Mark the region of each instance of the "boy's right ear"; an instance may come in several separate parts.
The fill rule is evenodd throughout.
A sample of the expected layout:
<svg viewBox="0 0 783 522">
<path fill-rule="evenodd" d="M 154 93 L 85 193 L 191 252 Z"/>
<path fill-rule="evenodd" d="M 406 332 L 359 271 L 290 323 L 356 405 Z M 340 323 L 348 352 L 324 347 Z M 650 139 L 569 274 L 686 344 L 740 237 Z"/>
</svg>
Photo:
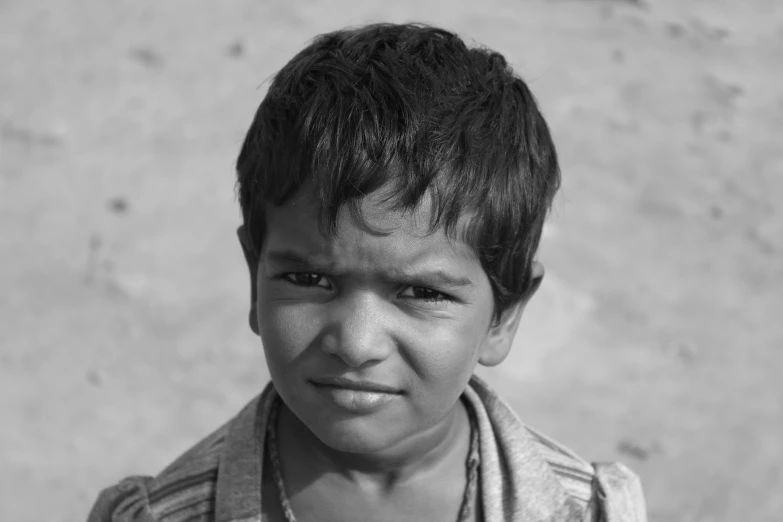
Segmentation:
<svg viewBox="0 0 783 522">
<path fill-rule="evenodd" d="M 241 225 L 237 230 L 237 233 L 249 271 L 251 288 L 251 301 L 249 313 L 249 325 L 251 329 L 255 334 L 259 335 L 259 329 L 257 313 L 257 278 L 258 264 L 259 260 L 255 253 L 248 236 L 245 226 Z"/>
</svg>

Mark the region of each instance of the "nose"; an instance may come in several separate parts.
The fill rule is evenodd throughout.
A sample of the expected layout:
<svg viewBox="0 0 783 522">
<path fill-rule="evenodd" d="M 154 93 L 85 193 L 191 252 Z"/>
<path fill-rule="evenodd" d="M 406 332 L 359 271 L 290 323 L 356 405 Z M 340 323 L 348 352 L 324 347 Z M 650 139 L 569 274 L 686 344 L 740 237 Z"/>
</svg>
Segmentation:
<svg viewBox="0 0 783 522">
<path fill-rule="evenodd" d="M 324 352 L 338 357 L 347 365 L 353 368 L 358 368 L 367 364 L 382 361 L 388 358 L 395 348 L 391 334 L 389 312 L 385 308 L 383 299 L 368 292 L 355 295 L 343 296 L 332 302 L 333 309 L 329 326 L 322 340 L 322 348 Z"/>
</svg>

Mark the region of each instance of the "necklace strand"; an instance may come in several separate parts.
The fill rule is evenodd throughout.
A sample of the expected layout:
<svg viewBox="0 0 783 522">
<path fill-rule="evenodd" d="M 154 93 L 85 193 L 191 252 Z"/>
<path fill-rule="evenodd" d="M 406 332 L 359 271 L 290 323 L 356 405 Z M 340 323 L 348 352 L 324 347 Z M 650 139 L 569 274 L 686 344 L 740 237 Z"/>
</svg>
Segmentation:
<svg viewBox="0 0 783 522">
<path fill-rule="evenodd" d="M 267 431 L 269 457 L 271 461 L 273 477 L 277 490 L 281 508 L 287 522 L 297 522 L 285 492 L 277 446 L 276 429 L 280 400 L 274 402 L 270 410 Z M 479 462 L 478 439 L 478 433 L 474 426 L 472 417 L 470 421 L 471 435 L 469 452 L 466 462 L 467 482 L 460 508 L 457 522 L 466 522 L 470 520 L 473 512 L 473 503 L 478 481 L 478 466 Z"/>
</svg>

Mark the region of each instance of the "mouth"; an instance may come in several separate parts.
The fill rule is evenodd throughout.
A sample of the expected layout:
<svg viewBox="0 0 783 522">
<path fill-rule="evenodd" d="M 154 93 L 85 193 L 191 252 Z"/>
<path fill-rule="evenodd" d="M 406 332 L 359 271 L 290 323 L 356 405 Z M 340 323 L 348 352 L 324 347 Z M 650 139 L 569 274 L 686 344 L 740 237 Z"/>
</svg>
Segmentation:
<svg viewBox="0 0 783 522">
<path fill-rule="evenodd" d="M 402 391 L 395 387 L 371 381 L 351 379 L 340 377 L 330 377 L 310 380 L 310 384 L 314 386 L 319 395 L 329 403 L 344 412 L 349 412 L 353 415 L 366 415 L 379 411 L 395 401 L 402 395 Z"/>
<path fill-rule="evenodd" d="M 395 387 L 373 381 L 353 379 L 344 377 L 326 377 L 322 378 L 311 379 L 311 383 L 317 387 L 348 390 L 359 392 L 364 392 L 386 394 L 393 394 L 395 395 L 403 393 L 400 389 Z"/>
</svg>

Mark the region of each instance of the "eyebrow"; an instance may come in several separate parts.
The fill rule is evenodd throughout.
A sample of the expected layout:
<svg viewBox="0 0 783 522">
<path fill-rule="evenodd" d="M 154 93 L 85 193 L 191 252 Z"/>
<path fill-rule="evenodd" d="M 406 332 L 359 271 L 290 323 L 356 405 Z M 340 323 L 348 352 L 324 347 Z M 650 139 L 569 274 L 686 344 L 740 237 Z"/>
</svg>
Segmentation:
<svg viewBox="0 0 783 522">
<path fill-rule="evenodd" d="M 320 262 L 312 256 L 306 256 L 290 250 L 283 251 L 272 251 L 267 254 L 268 262 L 278 265 L 292 266 L 303 269 L 308 269 L 316 271 L 329 271 L 331 264 Z"/>
<path fill-rule="evenodd" d="M 458 288 L 472 286 L 473 282 L 469 278 L 465 277 L 454 276 L 442 270 L 436 269 L 434 270 L 427 270 L 419 272 L 407 272 L 403 270 L 393 270 L 388 277 L 391 280 L 402 282 L 411 286 L 420 286 L 440 288 Z"/>
<path fill-rule="evenodd" d="M 441 288 L 458 288 L 472 286 L 473 282 L 470 278 L 462 276 L 454 276 L 443 270 L 437 269 L 418 272 L 408 272 L 404 270 L 394 269 L 383 275 L 387 281 L 400 282 L 413 286 L 423 286 Z M 318 272 L 322 271 L 329 272 L 333 270 L 333 264 L 319 261 L 312 256 L 306 256 L 290 250 L 283 251 L 272 251 L 267 254 L 268 261 L 274 264 L 294 267 Z"/>
</svg>

